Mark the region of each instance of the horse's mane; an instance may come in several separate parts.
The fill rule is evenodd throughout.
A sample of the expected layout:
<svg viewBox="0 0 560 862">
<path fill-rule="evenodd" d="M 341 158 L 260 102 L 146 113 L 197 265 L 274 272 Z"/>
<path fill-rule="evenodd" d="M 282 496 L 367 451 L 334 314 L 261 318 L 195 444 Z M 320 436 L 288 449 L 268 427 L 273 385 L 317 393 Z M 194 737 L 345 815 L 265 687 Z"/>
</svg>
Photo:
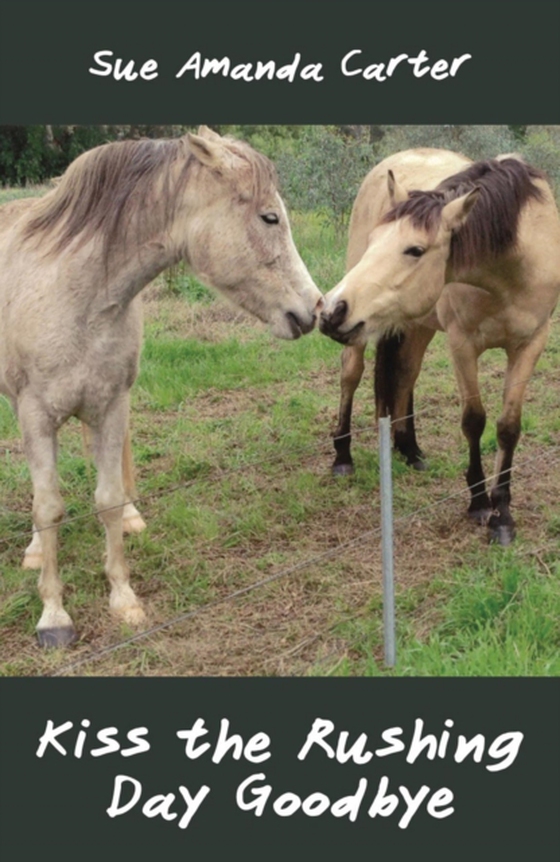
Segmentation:
<svg viewBox="0 0 560 862">
<path fill-rule="evenodd" d="M 36 204 L 35 213 L 25 226 L 24 239 L 34 238 L 41 242 L 49 240 L 48 253 L 59 253 L 78 237 L 80 246 L 97 235 L 102 239 L 106 258 L 127 239 L 131 224 L 135 225 L 134 238 L 137 243 L 145 238 L 154 220 L 163 218 L 163 224 L 168 225 L 174 216 L 177 204 L 187 184 L 196 160 L 183 138 L 154 140 L 144 139 L 108 143 L 80 155 L 69 167 L 54 190 Z M 249 164 L 252 200 L 257 203 L 264 190 L 276 185 L 276 173 L 270 161 L 243 142 L 222 137 L 222 144 Z M 177 171 L 169 170 L 175 165 L 179 166 Z"/>
<path fill-rule="evenodd" d="M 486 259 L 496 257 L 515 246 L 520 212 L 530 199 L 543 200 L 543 192 L 532 180 L 546 178 L 543 172 L 515 158 L 481 161 L 474 163 L 466 169 L 442 181 L 434 190 L 426 191 L 415 190 L 410 192 L 408 199 L 398 204 L 387 213 L 382 220 L 386 223 L 408 216 L 415 227 L 423 229 L 433 235 L 440 224 L 443 207 L 448 203 L 476 188 L 480 191 L 477 200 L 465 223 L 452 237 L 449 261 L 456 271 L 467 269 Z"/>
</svg>

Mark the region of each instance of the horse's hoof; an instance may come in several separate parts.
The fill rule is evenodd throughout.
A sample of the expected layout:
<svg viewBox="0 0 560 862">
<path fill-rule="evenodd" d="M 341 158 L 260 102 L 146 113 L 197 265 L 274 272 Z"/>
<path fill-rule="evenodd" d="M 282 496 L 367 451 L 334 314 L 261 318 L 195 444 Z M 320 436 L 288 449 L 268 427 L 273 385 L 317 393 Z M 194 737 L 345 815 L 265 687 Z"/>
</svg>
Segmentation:
<svg viewBox="0 0 560 862">
<path fill-rule="evenodd" d="M 42 568 L 43 558 L 41 553 L 29 553 L 24 556 L 22 563 L 22 569 L 28 569 L 39 570 Z"/>
<path fill-rule="evenodd" d="M 136 515 L 129 518 L 123 519 L 123 534 L 136 534 L 141 533 L 145 529 L 147 525 L 143 519 L 140 515 Z"/>
<path fill-rule="evenodd" d="M 112 609 L 113 615 L 121 622 L 131 627 L 136 628 L 142 626 L 146 621 L 146 615 L 143 609 L 140 605 L 135 605 L 126 608 Z"/>
<path fill-rule="evenodd" d="M 489 528 L 489 542 L 492 544 L 498 544 L 501 546 L 505 547 L 511 544 L 515 537 L 515 528 L 510 525 L 499 525 L 499 526 Z"/>
<path fill-rule="evenodd" d="M 332 467 L 332 475 L 336 477 L 348 476 L 354 474 L 354 468 L 352 464 L 346 463 L 341 463 L 337 464 L 335 463 Z"/>
<path fill-rule="evenodd" d="M 408 462 L 411 467 L 415 470 L 421 472 L 428 470 L 428 466 L 427 462 L 421 459 L 416 460 L 411 462 Z"/>
<path fill-rule="evenodd" d="M 42 648 L 62 648 L 72 645 L 77 639 L 77 633 L 73 626 L 66 626 L 62 627 L 54 627 L 41 629 L 37 629 L 37 636 L 39 644 Z"/>
</svg>

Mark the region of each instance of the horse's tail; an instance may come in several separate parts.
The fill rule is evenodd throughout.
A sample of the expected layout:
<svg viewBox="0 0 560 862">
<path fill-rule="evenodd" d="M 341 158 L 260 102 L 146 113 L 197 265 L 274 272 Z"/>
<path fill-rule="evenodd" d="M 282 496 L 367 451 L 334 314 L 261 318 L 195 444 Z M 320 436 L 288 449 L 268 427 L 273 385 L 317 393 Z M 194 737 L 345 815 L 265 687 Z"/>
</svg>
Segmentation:
<svg viewBox="0 0 560 862">
<path fill-rule="evenodd" d="M 397 415 L 397 395 L 403 386 L 407 386 L 406 379 L 406 369 L 403 358 L 407 337 L 405 332 L 382 336 L 377 345 L 374 378 L 377 419 L 391 415 L 395 449 L 405 457 L 408 464 L 419 470 L 425 469 L 422 451 L 417 442 L 415 429 L 413 387 L 408 394 L 405 415 L 402 415 L 402 405 L 400 409 L 401 415 Z"/>
<path fill-rule="evenodd" d="M 395 406 L 395 398 L 402 372 L 402 366 L 400 356 L 406 337 L 404 332 L 383 335 L 377 343 L 375 363 L 374 382 L 376 409 L 377 418 L 388 416 L 394 416 Z M 412 414 L 412 404 L 410 402 L 407 412 Z M 412 402 L 412 395 L 409 400 Z"/>
</svg>

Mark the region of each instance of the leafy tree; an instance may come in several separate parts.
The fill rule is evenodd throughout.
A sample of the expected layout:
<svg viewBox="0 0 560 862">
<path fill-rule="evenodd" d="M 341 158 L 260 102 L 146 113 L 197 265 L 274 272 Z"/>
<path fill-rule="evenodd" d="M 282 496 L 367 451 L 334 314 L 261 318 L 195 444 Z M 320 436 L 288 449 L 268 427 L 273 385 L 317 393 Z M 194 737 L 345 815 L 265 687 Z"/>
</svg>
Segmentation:
<svg viewBox="0 0 560 862">
<path fill-rule="evenodd" d="M 374 164 L 372 146 L 360 138 L 345 135 L 334 127 L 314 126 L 305 129 L 293 151 L 280 154 L 277 160 L 277 167 L 281 180 L 282 190 L 290 206 L 302 210 L 317 210 L 340 231 L 345 227 L 359 186 L 363 178 Z"/>
</svg>

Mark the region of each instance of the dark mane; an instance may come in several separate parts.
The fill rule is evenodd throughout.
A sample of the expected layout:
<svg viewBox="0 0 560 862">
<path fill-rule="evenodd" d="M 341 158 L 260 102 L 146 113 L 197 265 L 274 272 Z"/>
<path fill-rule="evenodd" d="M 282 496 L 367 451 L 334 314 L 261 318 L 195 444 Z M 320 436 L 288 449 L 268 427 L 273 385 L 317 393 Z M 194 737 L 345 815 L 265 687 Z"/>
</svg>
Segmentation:
<svg viewBox="0 0 560 862">
<path fill-rule="evenodd" d="M 423 229 L 433 236 L 440 223 L 442 210 L 446 204 L 476 188 L 479 189 L 479 196 L 466 222 L 452 237 L 449 262 L 457 272 L 471 267 L 484 260 L 498 256 L 515 246 L 520 212 L 530 199 L 543 200 L 543 193 L 532 180 L 546 178 L 541 171 L 515 158 L 506 158 L 502 160 L 487 160 L 474 163 L 465 170 L 446 179 L 431 191 L 411 191 L 407 200 L 398 204 L 385 215 L 382 221 L 386 223 L 408 216 L 415 227 Z"/>
<path fill-rule="evenodd" d="M 130 227 L 134 224 L 134 241 L 142 242 L 155 221 L 168 225 L 174 217 L 178 201 L 183 193 L 196 160 L 183 138 L 155 140 L 145 139 L 109 143 L 82 154 L 68 168 L 56 189 L 40 201 L 35 208 L 36 214 L 27 224 L 23 239 L 35 238 L 40 241 L 52 239 L 47 252 L 57 253 L 63 250 L 76 238 L 83 244 L 97 235 L 103 239 L 105 259 L 128 239 Z M 270 161 L 243 142 L 223 138 L 222 142 L 248 164 L 252 194 L 255 199 L 261 196 L 265 188 L 276 185 L 276 174 Z M 175 164 L 179 168 L 175 171 L 170 170 Z"/>
</svg>

